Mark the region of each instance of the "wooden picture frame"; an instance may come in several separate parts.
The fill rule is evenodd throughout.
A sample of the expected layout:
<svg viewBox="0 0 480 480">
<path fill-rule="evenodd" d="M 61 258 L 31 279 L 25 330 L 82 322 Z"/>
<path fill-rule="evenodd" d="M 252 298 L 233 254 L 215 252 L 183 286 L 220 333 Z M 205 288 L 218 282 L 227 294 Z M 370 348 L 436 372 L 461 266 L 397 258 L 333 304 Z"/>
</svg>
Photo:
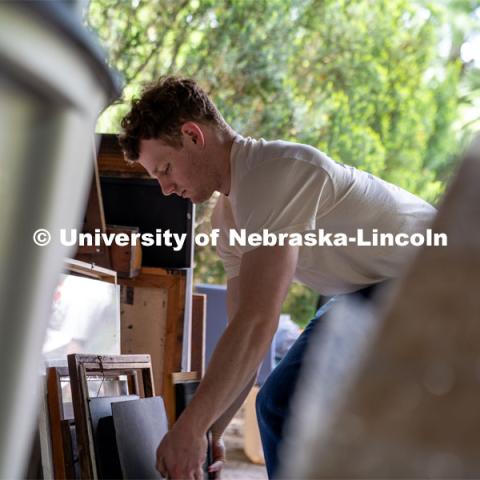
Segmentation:
<svg viewBox="0 0 480 480">
<path fill-rule="evenodd" d="M 68 368 L 70 379 L 75 420 L 80 468 L 82 478 L 94 479 L 98 478 L 93 435 L 88 404 L 89 397 L 87 381 L 89 376 L 105 378 L 109 376 L 127 375 L 131 378 L 129 385 L 135 393 L 142 398 L 155 396 L 155 390 L 152 372 L 150 355 L 132 355 L 102 356 L 71 354 L 68 358 Z"/>
<path fill-rule="evenodd" d="M 69 436 L 65 436 L 65 426 L 69 426 L 72 419 L 66 419 L 64 414 L 63 403 L 63 395 L 61 385 L 61 379 L 69 376 L 68 367 L 49 367 L 47 370 L 47 401 L 49 414 L 54 476 L 55 479 L 67 479 L 74 478 L 73 465 L 73 454 Z"/>
</svg>

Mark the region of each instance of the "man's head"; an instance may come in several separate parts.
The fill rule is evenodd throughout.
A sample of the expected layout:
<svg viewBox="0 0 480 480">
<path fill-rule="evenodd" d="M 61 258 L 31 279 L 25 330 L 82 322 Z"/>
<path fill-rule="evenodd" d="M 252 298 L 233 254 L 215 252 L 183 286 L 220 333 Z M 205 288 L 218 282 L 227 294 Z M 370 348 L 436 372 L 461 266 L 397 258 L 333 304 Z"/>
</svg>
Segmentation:
<svg viewBox="0 0 480 480">
<path fill-rule="evenodd" d="M 194 80 L 169 76 L 160 78 L 158 82 L 150 85 L 144 90 L 140 98 L 132 101 L 132 107 L 130 111 L 123 119 L 121 123 L 123 131 L 119 138 L 120 143 L 127 159 L 131 161 L 139 160 L 140 153 L 140 141 L 144 139 L 161 139 L 168 145 L 177 148 L 182 147 L 182 139 L 181 128 L 183 124 L 190 121 L 202 124 L 209 124 L 220 129 L 226 129 L 227 125 L 211 100 Z"/>
<path fill-rule="evenodd" d="M 157 178 L 164 194 L 175 193 L 182 196 L 191 198 L 193 202 L 201 202 L 210 197 L 214 190 L 218 190 L 223 182 L 218 166 L 211 157 L 216 147 L 215 142 L 224 134 L 230 134 L 230 129 L 208 96 L 193 80 L 174 77 L 165 77 L 145 89 L 139 99 L 133 100 L 131 110 L 123 119 L 121 123 L 123 131 L 118 138 L 127 160 L 140 162 L 152 177 Z"/>
</svg>

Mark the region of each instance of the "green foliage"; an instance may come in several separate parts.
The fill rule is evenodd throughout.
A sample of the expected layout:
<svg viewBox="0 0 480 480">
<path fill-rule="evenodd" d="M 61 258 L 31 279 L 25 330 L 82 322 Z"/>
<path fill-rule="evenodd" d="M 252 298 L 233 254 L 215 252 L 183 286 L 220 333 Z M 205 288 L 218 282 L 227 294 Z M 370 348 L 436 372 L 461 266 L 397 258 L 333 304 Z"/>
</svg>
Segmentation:
<svg viewBox="0 0 480 480">
<path fill-rule="evenodd" d="M 273 139 L 278 138 L 311 144 L 327 152 L 332 158 L 369 171 L 436 203 L 442 192 L 458 150 L 459 137 L 469 137 L 459 126 L 459 107 L 474 104 L 474 94 L 479 89 L 478 70 L 462 62 L 459 49 L 468 36 L 467 30 L 478 24 L 477 3 L 466 0 L 444 0 L 440 2 L 397 0 L 165 0 L 91 0 L 88 21 L 110 53 L 111 64 L 123 74 L 126 80 L 124 99 L 109 109 L 100 119 L 99 130 L 118 131 L 120 119 L 128 108 L 128 99 L 138 94 L 143 85 L 165 74 L 175 73 L 196 78 L 212 97 L 228 122 L 242 134 Z M 198 248 L 196 254 L 196 280 L 219 284 L 225 281 L 223 268 L 211 248 Z M 300 324 L 311 317 L 316 294 L 295 283 L 284 306 Z M 197 209 L 197 231 L 209 231 L 208 220 L 213 201 Z M 451 41 L 450 55 L 440 57 L 438 44 L 445 39 L 446 31 Z"/>
<path fill-rule="evenodd" d="M 291 315 L 292 319 L 294 319 L 299 326 L 305 327 L 312 318 L 315 313 L 318 299 L 318 294 L 310 289 L 299 283 L 294 282 L 291 286 L 287 297 L 283 306 L 282 311 Z"/>
</svg>

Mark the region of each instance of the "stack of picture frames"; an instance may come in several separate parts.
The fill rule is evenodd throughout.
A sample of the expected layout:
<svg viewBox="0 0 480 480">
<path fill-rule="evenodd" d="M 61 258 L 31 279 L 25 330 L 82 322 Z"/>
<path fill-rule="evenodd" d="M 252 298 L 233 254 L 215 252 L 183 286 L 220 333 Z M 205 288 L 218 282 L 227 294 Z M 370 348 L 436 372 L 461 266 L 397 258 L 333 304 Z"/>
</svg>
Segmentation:
<svg viewBox="0 0 480 480">
<path fill-rule="evenodd" d="M 146 355 L 99 356 L 70 354 L 68 358 L 68 367 L 49 367 L 48 372 L 48 402 L 54 471 L 54 478 L 60 479 L 135 478 L 161 478 L 155 468 L 155 454 L 157 446 L 169 428 L 162 398 L 155 395 L 150 357 Z"/>
<path fill-rule="evenodd" d="M 69 354 L 67 367 L 49 367 L 47 371 L 47 393 L 53 466 L 53 479 L 149 479 L 161 478 L 155 467 L 156 450 L 161 440 L 168 430 L 168 419 L 162 398 L 155 395 L 150 355 L 136 355 L 98 356 L 83 354 Z M 179 416 L 191 398 L 198 384 L 199 377 L 196 372 L 172 373 L 172 381 L 175 386 L 175 418 Z M 208 479 L 207 464 L 212 461 L 209 437 L 209 447 L 204 470 Z"/>
<path fill-rule="evenodd" d="M 104 232 L 150 232 L 159 228 L 189 235 L 186 248 L 177 253 L 166 247 L 139 248 L 83 247 L 78 249 L 75 258 L 66 261 L 66 274 L 114 284 L 116 294 L 112 296 L 118 316 L 115 324 L 114 345 L 106 352 L 98 348 L 100 333 L 95 326 L 89 327 L 88 340 L 82 344 L 76 341 L 62 350 L 54 349 L 52 355 L 61 353 L 61 358 L 46 357 L 46 386 L 40 422 L 39 449 L 43 471 L 41 475 L 29 469 L 29 478 L 80 479 L 113 478 L 161 478 L 155 468 L 155 451 L 161 439 L 188 401 L 205 368 L 205 326 L 206 318 L 205 297 L 195 296 L 192 312 L 192 241 L 193 205 L 188 201 L 175 196 L 163 197 L 157 184 L 138 166 L 130 166 L 125 163 L 115 135 L 102 135 L 83 227 L 83 233 Z M 81 292 L 71 292 L 77 306 L 79 298 L 86 302 Z M 79 308 L 69 308 L 78 314 Z"/>
</svg>

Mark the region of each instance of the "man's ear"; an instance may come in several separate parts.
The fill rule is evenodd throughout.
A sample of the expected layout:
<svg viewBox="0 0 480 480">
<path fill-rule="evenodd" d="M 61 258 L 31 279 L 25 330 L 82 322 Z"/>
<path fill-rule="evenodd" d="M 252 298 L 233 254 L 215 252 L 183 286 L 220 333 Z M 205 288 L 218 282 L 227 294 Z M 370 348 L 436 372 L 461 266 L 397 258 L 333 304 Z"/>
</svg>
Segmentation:
<svg viewBox="0 0 480 480">
<path fill-rule="evenodd" d="M 199 124 L 190 121 L 185 123 L 181 126 L 181 131 L 183 138 L 183 143 L 185 146 L 185 142 L 190 142 L 200 148 L 204 148 L 205 144 L 205 137 L 202 129 Z"/>
</svg>

